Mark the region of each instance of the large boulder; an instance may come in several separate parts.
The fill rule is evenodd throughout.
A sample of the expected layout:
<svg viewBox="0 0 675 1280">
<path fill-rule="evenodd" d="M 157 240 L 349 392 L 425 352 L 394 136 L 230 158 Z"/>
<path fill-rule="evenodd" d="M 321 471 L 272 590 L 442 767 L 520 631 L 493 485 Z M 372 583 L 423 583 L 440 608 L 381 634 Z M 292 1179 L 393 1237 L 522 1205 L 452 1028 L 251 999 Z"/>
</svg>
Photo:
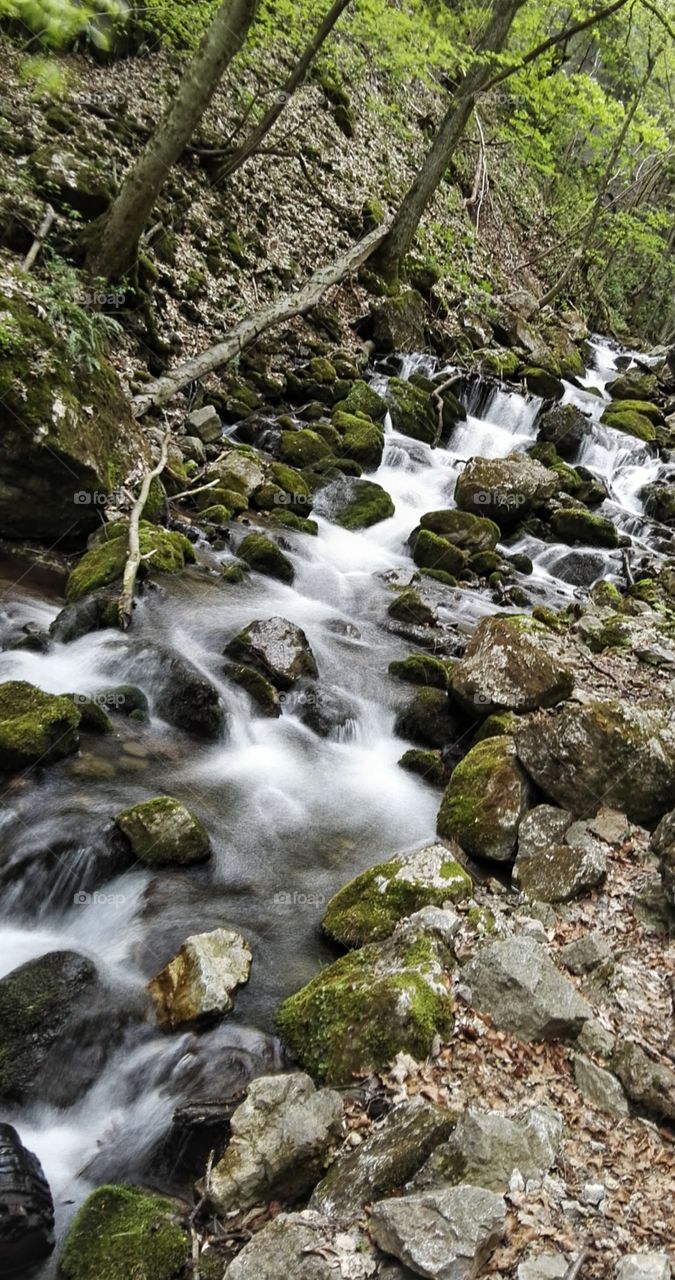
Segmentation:
<svg viewBox="0 0 675 1280">
<path fill-rule="evenodd" d="M 251 623 L 227 644 L 224 653 L 235 660 L 259 671 L 278 689 L 286 691 L 303 677 L 318 677 L 318 669 L 306 635 L 298 626 L 281 617 L 273 617 L 266 620 L 257 620 Z"/>
<path fill-rule="evenodd" d="M 547 796 L 579 817 L 591 817 L 602 803 L 617 808 L 636 823 L 655 822 L 675 801 L 675 724 L 670 713 L 654 707 L 639 706 L 617 699 L 583 704 L 568 703 L 552 711 L 536 713 L 519 722 L 514 731 L 518 757 L 529 774 Z"/>
<path fill-rule="evenodd" d="M 499 861 L 508 861 L 515 852 L 519 825 L 530 803 L 531 787 L 527 776 L 518 761 L 512 739 L 507 736 L 496 736 L 477 743 L 456 767 L 444 794 L 437 820 L 437 832 L 443 838 L 457 841 L 463 850 L 471 856 Z"/>
<path fill-rule="evenodd" d="M 66 587 L 66 602 L 73 604 L 118 581 L 124 573 L 128 551 L 128 522 L 120 521 L 107 526 L 69 575 Z M 177 573 L 196 558 L 193 546 L 183 534 L 165 530 L 142 519 L 139 524 L 139 543 L 142 559 L 139 569 L 141 577 L 149 573 Z"/>
<path fill-rule="evenodd" d="M 292 562 L 284 553 L 275 542 L 261 533 L 250 533 L 242 540 L 237 549 L 238 556 L 254 570 L 261 573 L 278 579 L 288 584 L 292 583 L 294 579 L 294 570 Z"/>
<path fill-rule="evenodd" d="M 316 494 L 314 504 L 314 513 L 327 519 L 343 528 L 353 531 L 369 527 L 393 515 L 395 509 L 391 497 L 380 485 L 373 482 L 348 476 L 341 476 L 333 480 Z"/>
<path fill-rule="evenodd" d="M 173 650 L 157 647 L 150 651 L 144 650 L 138 655 L 143 666 L 148 659 L 156 671 L 154 682 L 154 709 L 160 717 L 173 726 L 201 739 L 216 740 L 222 737 L 227 727 L 227 716 L 217 688 L 201 671 L 182 655 Z"/>
<path fill-rule="evenodd" d="M 434 1280 L 474 1280 L 481 1272 L 483 1265 L 503 1235 L 506 1227 L 506 1205 L 502 1197 L 484 1188 L 464 1184 L 457 1187 L 440 1189 L 378 1202 L 374 1205 L 371 1218 L 371 1234 L 380 1248 L 393 1255 L 418 1275 Z"/>
<path fill-rule="evenodd" d="M 245 1100 L 234 1112 L 231 1119 L 231 1139 L 224 1154 L 212 1170 L 209 1185 L 209 1200 L 221 1214 L 278 1198 L 289 1204 L 311 1190 L 322 1173 L 331 1149 L 341 1138 L 343 1109 L 340 1095 L 329 1089 L 316 1089 L 309 1077 L 302 1072 L 258 1078 L 251 1083 Z"/>
<path fill-rule="evenodd" d="M 5 1276 L 17 1276 L 34 1268 L 46 1261 L 54 1247 L 54 1208 L 51 1193 L 39 1160 L 35 1155 L 24 1147 L 16 1130 L 10 1124 L 0 1123 L 0 1269 Z"/>
<path fill-rule="evenodd" d="M 654 374 L 635 369 L 631 369 L 623 373 L 617 378 L 607 383 L 605 387 L 614 400 L 632 400 L 653 401 L 658 394 L 658 380 Z"/>
<path fill-rule="evenodd" d="M 147 987 L 159 1022 L 173 1028 L 188 1023 L 216 1019 L 233 1009 L 233 991 L 248 980 L 252 959 L 248 945 L 239 934 L 229 929 L 222 928 L 205 933 L 192 935 L 186 939 L 178 952 L 160 972 L 154 976 Z"/>
<path fill-rule="evenodd" d="M 675 810 L 664 816 L 651 837 L 650 848 L 658 857 L 664 892 L 671 905 L 675 907 Z"/>
<path fill-rule="evenodd" d="M 675 1121 L 675 1071 L 663 1064 L 655 1061 L 635 1042 L 623 1039 L 616 1048 L 611 1060 L 611 1066 L 629 1098 L 640 1106 L 659 1118 L 671 1122 Z"/>
<path fill-rule="evenodd" d="M 440 1143 L 450 1135 L 454 1121 L 450 1112 L 417 1095 L 394 1106 L 384 1119 L 358 1147 L 340 1156 L 330 1168 L 314 1191 L 310 1203 L 311 1209 L 341 1219 L 357 1216 L 366 1204 L 408 1182 Z"/>
<path fill-rule="evenodd" d="M 538 433 L 537 437 L 540 442 L 553 443 L 560 457 L 567 459 L 574 457 L 583 441 L 591 429 L 591 422 L 577 407 L 571 404 L 557 405 L 543 413 L 538 420 Z"/>
<path fill-rule="evenodd" d="M 493 550 L 500 538 L 500 529 L 494 521 L 486 517 L 455 509 L 442 509 L 425 513 L 420 520 L 420 527 L 442 537 L 469 555 Z"/>
<path fill-rule="evenodd" d="M 484 1111 L 471 1107 L 462 1113 L 447 1141 L 438 1146 L 414 1182 L 415 1189 L 444 1184 L 466 1182 L 501 1193 L 508 1191 L 513 1171 L 518 1170 L 527 1180 L 540 1178 L 553 1164 L 562 1139 L 563 1121 L 559 1113 L 544 1104 L 533 1107 L 522 1116 L 514 1119 L 494 1110 Z"/>
<path fill-rule="evenodd" d="M 117 1034 L 119 1026 L 115 1002 L 100 982 L 96 967 L 92 961 L 73 951 L 53 951 L 27 962 L 3 977 L 0 983 L 0 1021 L 3 1031 L 0 1053 L 0 1098 L 13 1101 L 49 1101 L 57 1105 L 70 1105 L 96 1076 Z M 72 1045 L 78 1046 L 74 1055 Z"/>
<path fill-rule="evenodd" d="M 342 957 L 321 971 L 304 987 L 281 1004 L 277 1023 L 282 1038 L 300 1063 L 316 1077 L 324 1078 L 330 1083 L 348 1083 L 353 1075 L 377 1070 L 389 1063 L 401 1050 L 422 1058 L 428 1055 L 435 1034 L 448 1035 L 453 1025 L 452 1004 L 445 971 L 453 962 L 446 940 L 440 933 L 420 926 L 415 915 L 400 924 L 392 936 L 380 944 L 369 944 Z"/>
<path fill-rule="evenodd" d="M 546 503 L 557 491 L 560 485 L 559 476 L 536 461 L 522 454 L 514 453 L 503 459 L 492 459 L 477 457 L 470 459 L 457 478 L 454 498 L 460 510 L 489 517 L 503 530 L 511 529 L 531 513 Z"/>
<path fill-rule="evenodd" d="M 566 507 L 555 511 L 551 518 L 551 525 L 554 535 L 562 541 L 570 545 L 581 544 L 612 549 L 617 546 L 619 536 L 616 526 L 609 519 L 592 513 L 582 507 Z"/>
<path fill-rule="evenodd" d="M 423 350 L 425 345 L 425 308 L 422 296 L 415 290 L 409 289 L 402 292 L 397 296 L 387 299 L 372 309 L 373 331 L 373 339 L 378 350 L 385 352 L 418 352 Z"/>
<path fill-rule="evenodd" d="M 454 694 L 465 707 L 475 714 L 486 715 L 507 710 L 523 712 L 554 705 L 570 697 L 575 679 L 567 664 L 552 653 L 551 634 L 547 628 L 526 616 L 496 616 L 485 618 L 479 623 L 461 659 L 452 670 L 451 687 Z"/>
<path fill-rule="evenodd" d="M 384 433 L 382 428 L 367 417 L 338 410 L 333 413 L 332 424 L 342 437 L 339 452 L 341 457 L 352 459 L 366 469 L 375 470 L 381 463 L 384 447 Z"/>
<path fill-rule="evenodd" d="M 227 1280 L 277 1280 L 281 1277 L 296 1280 L 374 1280 L 377 1268 L 368 1238 L 362 1230 L 308 1209 L 300 1212 L 278 1215 L 250 1240 L 227 1268 Z"/>
<path fill-rule="evenodd" d="M 143 1280 L 187 1280 L 192 1250 L 189 1231 L 181 1222 L 181 1207 L 174 1201 L 129 1187 L 104 1185 L 93 1192 L 78 1211 L 70 1228 L 59 1264 L 59 1280 L 129 1280 L 133 1276 Z"/>
<path fill-rule="evenodd" d="M 513 869 L 513 881 L 530 899 L 548 902 L 565 902 L 593 889 L 605 879 L 607 864 L 605 843 L 582 821 L 572 822 L 572 814 L 543 805 L 531 811 L 522 822 L 518 835 L 518 852 Z M 551 831 L 557 820 L 562 828 L 555 834 Z"/>
<path fill-rule="evenodd" d="M 398 736 L 432 748 L 441 748 L 448 743 L 461 738 L 464 731 L 456 709 L 452 705 L 447 694 L 442 688 L 419 688 L 398 714 L 395 721 L 394 730 Z"/>
<path fill-rule="evenodd" d="M 362 873 L 340 890 L 330 899 L 321 923 L 327 935 L 346 946 L 355 947 L 378 941 L 390 935 L 400 920 L 426 906 L 441 906 L 446 902 L 456 902 L 471 896 L 472 879 L 444 844 L 428 845 L 377 864 Z"/>
<path fill-rule="evenodd" d="M 171 797 L 161 796 L 135 805 L 121 812 L 115 819 L 116 825 L 128 841 L 135 857 L 141 862 L 150 866 L 173 865 L 188 865 L 205 861 L 210 855 L 210 840 L 207 832 L 200 820 L 178 801 Z"/>
<path fill-rule="evenodd" d="M 462 970 L 462 978 L 471 990 L 473 1007 L 491 1015 L 496 1026 L 512 1032 L 526 1040 L 546 1040 L 576 1036 L 592 1015 L 591 1008 L 557 969 L 545 947 L 526 937 L 516 937 L 486 945 L 477 951 Z"/>
<path fill-rule="evenodd" d="M 465 553 L 455 545 L 443 537 L 427 529 L 422 528 L 411 535 L 411 541 L 414 563 L 422 569 L 438 571 L 455 576 L 461 574 L 465 567 L 467 558 Z"/>
<path fill-rule="evenodd" d="M 25 681 L 10 681 L 0 685 L 0 770 L 11 771 L 22 769 L 39 763 L 46 764 L 77 751 L 79 744 L 78 728 L 82 712 L 69 697 L 49 694 Z"/>
<path fill-rule="evenodd" d="M 112 366 L 102 355 L 89 370 L 74 357 L 59 329 L 32 302 L 4 292 L 0 296 L 0 326 L 3 336 L 0 381 L 0 536 L 78 542 L 100 524 L 101 508 L 118 482 L 145 459 L 145 444 Z"/>
<path fill-rule="evenodd" d="M 394 430 L 404 435 L 431 445 L 435 444 L 438 436 L 438 412 L 428 392 L 410 382 L 397 378 L 391 378 L 388 384 L 387 391 L 391 421 Z"/>
</svg>

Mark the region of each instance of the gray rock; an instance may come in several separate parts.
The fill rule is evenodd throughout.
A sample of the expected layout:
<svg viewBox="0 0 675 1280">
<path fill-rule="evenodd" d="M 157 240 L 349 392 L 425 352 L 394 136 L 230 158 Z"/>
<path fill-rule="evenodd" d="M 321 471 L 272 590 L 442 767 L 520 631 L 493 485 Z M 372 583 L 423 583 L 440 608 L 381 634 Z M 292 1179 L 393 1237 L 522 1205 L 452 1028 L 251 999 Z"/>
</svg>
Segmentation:
<svg viewBox="0 0 675 1280">
<path fill-rule="evenodd" d="M 202 440 L 196 436 L 187 436 L 178 438 L 179 447 L 184 458 L 196 461 L 197 463 L 202 464 L 206 461 L 206 451 Z"/>
<path fill-rule="evenodd" d="M 518 852 L 521 857 L 529 857 L 561 842 L 568 828 L 573 823 L 573 815 L 570 811 L 546 804 L 542 804 L 531 809 L 523 819 L 518 832 Z"/>
<path fill-rule="evenodd" d="M 302 677 L 318 677 L 318 671 L 312 651 L 304 631 L 284 618 L 273 617 L 266 620 L 258 620 L 253 622 L 229 642 L 225 649 L 225 654 L 258 670 L 280 690 L 288 690 Z"/>
<path fill-rule="evenodd" d="M 570 696 L 575 681 L 567 664 L 551 653 L 551 631 L 528 617 L 495 616 L 482 619 L 470 641 L 463 657 L 452 669 L 451 686 L 454 694 L 465 707 L 475 714 L 486 715 L 507 710 L 519 712 L 531 711 L 539 707 L 550 707 Z"/>
<path fill-rule="evenodd" d="M 356 1215 L 365 1204 L 406 1183 L 422 1165 L 434 1147 L 445 1139 L 451 1131 L 453 1122 L 450 1112 L 435 1105 L 419 1095 L 392 1108 L 380 1126 L 374 1130 L 362 1144 L 336 1161 L 314 1191 L 309 1207 L 327 1215 L 344 1219 Z"/>
<path fill-rule="evenodd" d="M 168 796 L 159 796 L 132 806 L 116 816 L 115 824 L 129 843 L 135 857 L 141 862 L 148 866 L 171 865 L 189 865 L 203 862 L 210 857 L 211 849 L 209 836 L 201 821 L 176 799 Z"/>
<path fill-rule="evenodd" d="M 517 1280 L 561 1280 L 567 1274 L 568 1264 L 564 1255 L 557 1253 L 543 1253 L 528 1259 L 519 1264 L 517 1271 Z"/>
<path fill-rule="evenodd" d="M 675 906 L 675 810 L 664 816 L 651 837 L 650 848 L 658 857 L 661 876 L 666 897 L 671 905 Z"/>
<path fill-rule="evenodd" d="M 492 1015 L 496 1026 L 511 1031 L 527 1040 L 552 1039 L 577 1035 L 592 1013 L 590 1007 L 578 994 L 573 986 L 561 975 L 543 946 L 523 936 L 490 944 L 477 951 L 462 971 L 462 979 L 471 989 L 473 1006 Z"/>
<path fill-rule="evenodd" d="M 590 420 L 573 404 L 557 405 L 545 412 L 538 420 L 538 441 L 552 442 L 561 458 L 568 459 L 573 457 L 591 428 Z"/>
<path fill-rule="evenodd" d="M 231 1140 L 224 1154 L 212 1171 L 209 1187 L 209 1198 L 219 1212 L 226 1212 L 277 1198 L 290 1202 L 309 1191 L 319 1178 L 331 1148 L 341 1135 L 343 1110 L 340 1095 L 329 1089 L 317 1090 L 309 1077 L 302 1072 L 258 1078 L 250 1085 L 246 1099 L 234 1112 L 231 1122 Z"/>
<path fill-rule="evenodd" d="M 666 1066 L 655 1062 L 636 1044 L 630 1041 L 622 1041 L 612 1056 L 611 1065 L 630 1099 L 656 1115 L 668 1120 L 675 1120 L 675 1072 Z"/>
<path fill-rule="evenodd" d="M 218 929 L 188 937 L 176 955 L 148 984 L 148 991 L 153 1001 L 159 1022 L 172 1027 L 206 1018 L 213 1019 L 221 1016 L 233 1008 L 232 996 L 237 987 L 248 981 L 252 958 L 248 945 L 238 933 L 228 929 Z"/>
<path fill-rule="evenodd" d="M 504 530 L 511 528 L 520 523 L 525 516 L 542 505 L 557 492 L 560 484 L 559 476 L 524 454 L 514 453 L 505 458 L 491 459 L 476 457 L 470 459 L 459 475 L 455 490 L 455 500 L 459 509 L 491 518 Z"/>
<path fill-rule="evenodd" d="M 577 1040 L 577 1045 L 583 1052 L 597 1055 L 602 1057 L 609 1058 L 615 1049 L 615 1038 L 603 1025 L 598 1019 L 591 1017 L 583 1026 Z"/>
<path fill-rule="evenodd" d="M 519 831 L 519 850 L 513 869 L 513 879 L 520 889 L 532 899 L 553 902 L 568 901 L 597 886 L 605 878 L 607 865 L 605 847 L 600 839 L 591 833 L 583 822 L 575 822 L 567 827 L 560 840 L 535 848 L 533 840 L 521 840 Z M 556 811 L 549 806 L 540 806 L 552 814 L 567 815 L 565 810 Z M 554 826 L 553 820 L 549 818 L 549 825 Z"/>
<path fill-rule="evenodd" d="M 513 740 L 504 734 L 477 742 L 454 769 L 443 797 L 437 820 L 437 832 L 443 839 L 456 841 L 466 853 L 472 856 L 501 862 L 510 860 L 516 848 L 518 829 L 530 802 L 532 790 L 529 778 L 518 761 Z"/>
<path fill-rule="evenodd" d="M 227 1268 L 226 1280 L 342 1280 L 369 1280 L 377 1274 L 377 1263 L 366 1235 L 356 1227 L 346 1227 L 309 1209 L 298 1213 L 281 1214 L 255 1235 Z"/>
<path fill-rule="evenodd" d="M 506 1221 L 506 1205 L 501 1196 L 482 1188 L 465 1184 L 453 1188 L 434 1191 L 378 1202 L 374 1205 L 371 1220 L 372 1236 L 380 1248 L 393 1255 L 416 1273 L 431 1280 L 471 1280 L 478 1275 L 481 1267 L 504 1233 Z"/>
<path fill-rule="evenodd" d="M 566 967 L 573 973 L 577 975 L 589 972 L 601 965 L 610 962 L 612 958 L 612 952 L 601 933 L 593 931 L 569 943 L 561 949 L 560 956 Z"/>
<path fill-rule="evenodd" d="M 671 1274 L 671 1268 L 669 1260 L 665 1253 L 653 1252 L 628 1254 L 619 1261 L 616 1271 L 616 1280 L 670 1280 Z"/>
<path fill-rule="evenodd" d="M 598 1066 L 590 1059 L 582 1055 L 574 1055 L 574 1069 L 576 1082 L 582 1094 L 598 1108 L 618 1116 L 628 1116 L 629 1106 L 620 1083 L 612 1073 Z"/>
<path fill-rule="evenodd" d="M 637 706 L 619 699 L 585 704 L 568 703 L 551 711 L 537 713 L 521 720 L 513 731 L 519 758 L 529 774 L 548 796 L 580 817 L 590 817 L 595 813 L 601 800 L 624 811 L 632 822 L 650 822 L 660 817 L 675 801 L 675 719 L 672 713 L 652 707 Z"/>
<path fill-rule="evenodd" d="M 450 1138 L 434 1152 L 414 1182 L 416 1188 L 435 1186 L 450 1182 L 456 1183 L 465 1182 L 502 1193 L 508 1190 L 513 1172 L 517 1170 L 527 1179 L 540 1178 L 552 1165 L 562 1138 L 563 1122 L 560 1114 L 546 1106 L 536 1106 L 523 1117 L 513 1119 L 495 1111 L 484 1112 L 470 1107 L 461 1115 Z"/>
<path fill-rule="evenodd" d="M 223 425 L 215 408 L 209 405 L 189 413 L 186 422 L 191 434 L 195 436 L 204 444 L 212 443 L 221 439 L 223 431 Z"/>
</svg>

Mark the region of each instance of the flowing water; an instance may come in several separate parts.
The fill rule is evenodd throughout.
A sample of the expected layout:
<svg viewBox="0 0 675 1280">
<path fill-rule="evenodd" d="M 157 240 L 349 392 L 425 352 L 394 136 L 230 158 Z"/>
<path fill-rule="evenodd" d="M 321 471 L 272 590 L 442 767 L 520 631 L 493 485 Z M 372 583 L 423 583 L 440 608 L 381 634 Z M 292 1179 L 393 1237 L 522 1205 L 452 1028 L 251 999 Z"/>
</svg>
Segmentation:
<svg viewBox="0 0 675 1280">
<path fill-rule="evenodd" d="M 145 1177 L 177 1106 L 189 1100 L 227 1098 L 255 1074 L 276 1069 L 283 1060 L 272 1030 L 276 1005 L 333 957 L 318 929 L 323 904 L 335 890 L 369 864 L 433 835 L 439 795 L 396 765 L 406 745 L 393 734 L 394 717 L 406 694 L 387 675 L 388 663 L 411 648 L 383 627 L 392 575 L 409 575 L 413 565 L 405 542 L 423 512 L 453 505 L 454 484 L 464 460 L 474 455 L 500 457 L 534 442 L 540 399 L 478 385 L 447 446 L 434 450 L 388 430 L 384 460 L 375 478 L 395 500 L 395 516 L 364 532 L 349 533 L 319 518 L 319 536 L 287 535 L 296 574 L 293 587 L 253 574 L 240 587 L 222 582 L 215 563 L 232 557 L 203 547 L 202 564 L 144 597 L 129 635 L 101 631 L 43 654 L 16 650 L 0 654 L 0 679 L 26 679 L 48 691 L 89 693 L 123 681 L 141 686 L 153 705 L 161 663 L 156 644 L 182 652 L 217 685 L 230 717 L 227 741 L 208 745 L 187 737 L 155 717 L 144 727 L 115 715 L 115 740 L 86 737 L 81 755 L 5 785 L 0 798 L 0 975 L 51 950 L 73 949 L 93 959 L 114 994 L 115 1006 L 137 1011 L 147 979 L 165 964 L 188 934 L 223 926 L 240 930 L 254 951 L 250 983 L 237 994 L 234 1013 L 211 1031 L 166 1035 L 135 1015 L 97 1078 L 73 1105 L 62 1109 L 38 1103 L 1 1114 L 17 1125 L 24 1143 L 38 1154 L 54 1193 L 60 1232 L 89 1188 L 103 1181 Z M 227 682 L 222 673 L 224 644 L 245 624 L 274 615 L 284 616 L 307 631 L 322 682 L 348 710 L 337 732 L 322 739 L 303 724 L 299 699 L 288 698 L 280 720 L 253 717 L 247 696 Z M 605 481 L 609 495 L 601 510 L 634 538 L 633 560 L 655 558 L 672 534 L 644 516 L 638 491 L 659 473 L 660 462 L 645 444 L 598 425 L 618 351 L 597 340 L 583 388 L 567 385 L 565 397 L 593 416 L 594 427 L 576 459 Z M 137 801 L 168 792 L 200 814 L 212 835 L 214 855 L 207 867 L 177 872 L 132 869 L 118 876 L 106 861 L 104 834 L 116 812 Z M 622 553 L 544 543 L 528 536 L 509 549 L 526 551 L 534 561 L 533 575 L 520 581 L 534 599 L 560 606 L 600 577 L 622 578 Z M 2 598 L 0 628 L 5 636 L 28 621 L 47 627 L 60 604 L 8 583 Z M 440 616 L 468 634 L 480 616 L 497 608 L 488 590 L 450 590 Z M 431 364 L 419 356 L 403 361 L 402 376 Z M 77 1065 L 78 1043 L 67 1048 Z"/>
</svg>

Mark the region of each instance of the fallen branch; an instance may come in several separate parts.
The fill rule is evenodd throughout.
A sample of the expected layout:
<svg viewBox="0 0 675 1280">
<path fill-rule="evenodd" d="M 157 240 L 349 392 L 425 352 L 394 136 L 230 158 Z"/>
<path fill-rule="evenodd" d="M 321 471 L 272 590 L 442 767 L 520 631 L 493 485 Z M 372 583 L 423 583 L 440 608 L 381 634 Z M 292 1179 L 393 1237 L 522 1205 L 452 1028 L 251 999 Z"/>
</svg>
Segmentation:
<svg viewBox="0 0 675 1280">
<path fill-rule="evenodd" d="M 582 1267 L 588 1258 L 590 1252 L 588 1246 L 583 1246 L 580 1252 L 567 1269 L 562 1280 L 576 1280 L 580 1272 Z"/>
<path fill-rule="evenodd" d="M 187 384 L 202 377 L 230 361 L 268 329 L 290 318 L 307 312 L 316 306 L 326 291 L 362 265 L 380 244 L 388 233 L 388 226 L 384 225 L 371 232 L 332 263 L 317 270 L 300 290 L 293 294 L 286 295 L 262 311 L 237 324 L 224 341 L 196 356 L 154 381 L 147 384 L 143 392 L 132 398 L 132 412 L 136 418 L 143 416 L 151 407 L 163 405 Z"/>
<path fill-rule="evenodd" d="M 464 376 L 463 373 L 455 373 L 438 386 L 432 393 L 432 399 L 436 402 L 438 423 L 434 445 L 437 445 L 442 436 L 443 426 L 443 411 L 444 413 L 443 393 L 460 380 Z"/>
<path fill-rule="evenodd" d="M 23 271 L 29 272 L 34 264 L 41 247 L 47 236 L 56 217 L 55 211 L 51 205 L 47 203 L 44 217 L 31 247 L 27 254 L 23 264 Z"/>
<path fill-rule="evenodd" d="M 184 498 L 188 498 L 198 494 L 222 485 L 222 479 L 217 478 L 196 488 L 186 490 L 171 496 L 171 501 L 177 501 Z"/>
<path fill-rule="evenodd" d="M 132 509 L 129 522 L 128 548 L 122 583 L 122 588 L 118 604 L 118 617 L 119 625 L 122 630 L 127 630 L 131 624 L 133 608 L 133 599 L 136 580 L 141 561 L 139 526 L 141 516 L 147 502 L 152 481 L 160 475 L 166 466 L 168 455 L 169 434 L 168 431 L 162 442 L 160 458 L 156 466 L 144 475 L 138 497 Z"/>
</svg>

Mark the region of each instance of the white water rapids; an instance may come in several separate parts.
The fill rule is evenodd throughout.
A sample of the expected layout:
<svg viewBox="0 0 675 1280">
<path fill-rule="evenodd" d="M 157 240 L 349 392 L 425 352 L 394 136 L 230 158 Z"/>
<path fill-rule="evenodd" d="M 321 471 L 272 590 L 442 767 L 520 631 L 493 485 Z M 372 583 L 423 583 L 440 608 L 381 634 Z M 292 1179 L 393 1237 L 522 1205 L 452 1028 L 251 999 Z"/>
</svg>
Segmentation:
<svg viewBox="0 0 675 1280">
<path fill-rule="evenodd" d="M 130 635 L 99 631 L 45 653 L 10 651 L 0 653 L 0 680 L 27 679 L 46 691 L 90 693 L 123 680 L 139 685 L 153 702 L 151 645 L 158 641 L 185 654 L 217 685 L 230 715 L 230 736 L 219 745 L 195 742 L 155 717 L 147 728 L 115 716 L 116 739 L 86 738 L 82 753 L 14 786 L 6 784 L 0 794 L 1 868 L 13 868 L 0 893 L 0 976 L 50 950 L 72 949 L 92 958 L 109 982 L 132 1004 L 188 934 L 225 925 L 241 931 L 254 953 L 250 983 L 237 994 L 234 1013 L 209 1032 L 166 1035 L 138 1019 L 93 1084 L 73 1106 L 62 1110 L 39 1103 L 2 1112 L 42 1162 L 56 1201 L 59 1231 L 92 1184 L 141 1177 L 179 1102 L 224 1096 L 282 1060 L 272 1033 L 274 1008 L 332 957 L 318 930 L 323 902 L 365 866 L 433 835 L 439 794 L 396 765 L 407 745 L 392 733 L 396 711 L 411 693 L 387 676 L 387 663 L 410 652 L 410 645 L 382 627 L 391 593 L 382 575 L 414 569 L 405 541 L 424 512 L 453 505 L 454 484 L 463 460 L 475 455 L 498 457 L 533 443 L 541 400 L 502 390 L 456 428 L 447 447 L 435 450 L 388 431 L 384 461 L 374 477 L 394 498 L 396 515 L 366 531 L 352 534 L 319 518 L 319 537 L 285 533 L 296 576 L 291 587 L 253 573 L 238 587 L 198 568 L 143 598 Z M 349 723 L 335 737 L 319 738 L 286 706 L 280 720 L 252 716 L 248 697 L 223 678 L 223 648 L 252 619 L 286 617 L 306 630 L 324 686 L 332 686 L 351 708 Z M 606 482 L 610 494 L 601 511 L 634 538 L 633 558 L 653 558 L 668 532 L 644 517 L 638 493 L 662 465 L 646 444 L 599 425 L 606 382 L 616 375 L 615 350 L 598 340 L 585 382 L 601 395 L 567 385 L 565 398 L 592 415 L 595 425 L 576 460 Z M 134 870 L 107 880 L 91 876 L 100 830 L 123 807 L 158 794 L 173 794 L 201 816 L 213 838 L 214 856 L 208 867 L 188 872 Z M 622 575 L 621 553 L 539 542 L 529 535 L 510 548 L 532 556 L 535 573 L 517 581 L 536 600 L 560 606 L 600 577 Z M 0 619 L 4 633 L 30 621 L 47 628 L 60 605 L 7 584 Z M 449 590 L 441 616 L 468 633 L 480 616 L 497 608 L 488 590 Z M 403 377 L 416 366 L 406 358 Z"/>
</svg>

